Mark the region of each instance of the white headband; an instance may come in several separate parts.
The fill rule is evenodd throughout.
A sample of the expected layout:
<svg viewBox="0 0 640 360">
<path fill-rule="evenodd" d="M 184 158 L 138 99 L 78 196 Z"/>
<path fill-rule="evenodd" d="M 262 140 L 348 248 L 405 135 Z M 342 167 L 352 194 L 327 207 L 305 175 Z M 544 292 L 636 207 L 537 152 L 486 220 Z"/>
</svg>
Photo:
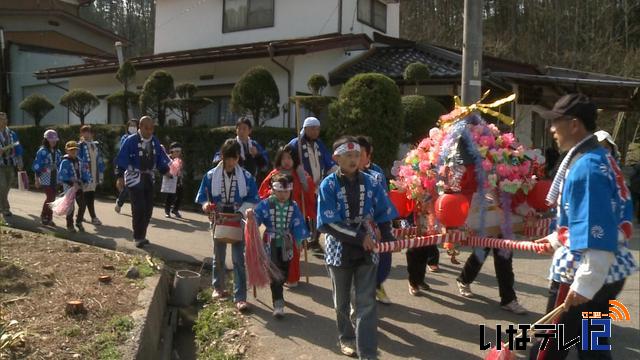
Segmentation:
<svg viewBox="0 0 640 360">
<path fill-rule="evenodd" d="M 170 152 L 175 151 L 182 151 L 182 148 L 180 147 L 173 147 L 175 148 L 170 148 Z"/>
<path fill-rule="evenodd" d="M 347 152 L 353 151 L 360 152 L 360 146 L 358 143 L 354 142 L 347 142 L 337 147 L 334 151 L 333 155 L 342 155 Z"/>
<path fill-rule="evenodd" d="M 276 191 L 292 191 L 293 189 L 293 184 L 289 182 L 285 188 L 282 183 L 278 181 L 271 183 L 271 185 L 273 190 Z"/>
</svg>

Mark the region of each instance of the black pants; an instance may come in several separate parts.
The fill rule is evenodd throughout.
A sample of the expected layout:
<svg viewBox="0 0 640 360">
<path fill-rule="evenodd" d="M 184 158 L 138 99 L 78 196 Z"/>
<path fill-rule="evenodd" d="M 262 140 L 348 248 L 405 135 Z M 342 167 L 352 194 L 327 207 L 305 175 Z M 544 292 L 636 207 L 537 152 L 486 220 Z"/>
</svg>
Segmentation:
<svg viewBox="0 0 640 360">
<path fill-rule="evenodd" d="M 640 192 L 631 192 L 632 197 L 632 201 L 633 205 L 634 213 L 637 217 L 637 220 L 639 224 L 640 222 Z"/>
<path fill-rule="evenodd" d="M 129 188 L 132 211 L 132 223 L 134 240 L 143 240 L 146 238 L 147 228 L 151 219 L 153 210 L 153 182 L 150 175 L 144 174 L 140 178 L 140 183 L 133 187 Z"/>
<path fill-rule="evenodd" d="M 96 216 L 94 204 L 95 200 L 95 191 L 87 191 L 83 193 L 84 199 L 83 204 L 79 206 L 76 223 L 82 223 L 86 209 L 88 209 L 90 215 L 92 219 L 97 217 Z"/>
<path fill-rule="evenodd" d="M 76 203 L 78 207 L 78 209 L 80 209 L 84 208 L 85 207 L 84 200 L 84 196 L 83 191 L 79 189 L 76 193 L 75 198 Z M 66 216 L 66 221 L 67 227 L 71 227 L 74 225 L 73 221 L 73 217 L 75 209 L 71 209 L 73 210 Z M 82 220 L 82 218 L 78 216 L 76 219 L 76 224 L 81 224 Z M 78 215 L 80 212 L 80 210 L 78 210 Z"/>
<path fill-rule="evenodd" d="M 116 203 L 119 207 L 122 207 L 129 196 L 129 191 L 128 187 L 125 186 L 124 188 L 118 195 Z"/>
<path fill-rule="evenodd" d="M 616 299 L 623 288 L 625 280 L 603 285 L 591 300 L 581 305 L 572 307 L 558 319 L 558 324 L 564 324 L 564 341 L 567 342 L 581 335 L 582 331 L 582 312 L 594 312 L 609 313 L 609 300 Z M 551 339 L 547 345 L 545 360 L 550 360 L 565 359 L 568 355 L 570 350 L 558 350 L 556 339 Z M 579 342 L 576 346 L 579 359 L 612 359 L 611 351 L 582 351 Z M 530 359 L 536 359 L 539 351 L 539 342 L 532 346 L 529 356 Z M 605 345 L 610 344 L 609 338 L 599 338 L 599 344 Z"/>
<path fill-rule="evenodd" d="M 183 190 L 182 186 L 177 186 L 176 188 L 176 192 L 174 193 L 167 193 L 166 195 L 165 206 L 165 213 L 169 214 L 170 211 L 173 211 L 174 213 L 179 211 L 181 200 L 182 202 L 182 196 Z"/>
<path fill-rule="evenodd" d="M 509 256 L 505 257 L 498 254 L 500 249 L 493 249 L 494 266 L 499 288 L 499 294 L 501 299 L 500 304 L 505 305 L 517 299 L 514 289 L 514 276 L 512 262 L 513 256 L 513 252 L 509 250 Z M 491 249 L 490 248 L 478 249 L 484 253 L 484 259 L 480 259 L 476 254 L 477 248 L 474 248 L 474 251 L 467 260 L 461 273 L 457 280 L 465 284 L 471 284 L 475 279 L 479 273 L 483 264 Z"/>
<path fill-rule="evenodd" d="M 273 279 L 270 285 L 272 296 L 272 300 L 274 303 L 278 300 L 284 300 L 283 291 L 283 286 L 288 276 L 289 261 L 284 261 L 282 255 L 282 248 L 278 247 L 271 247 L 271 260 L 276 266 L 281 271 L 282 277 L 281 279 Z"/>
<path fill-rule="evenodd" d="M 407 268 L 409 276 L 409 282 L 411 286 L 416 287 L 423 282 L 425 277 L 427 264 L 431 265 L 438 264 L 439 252 L 437 245 L 431 245 L 433 246 L 428 246 L 416 248 L 409 248 L 406 252 Z"/>
</svg>

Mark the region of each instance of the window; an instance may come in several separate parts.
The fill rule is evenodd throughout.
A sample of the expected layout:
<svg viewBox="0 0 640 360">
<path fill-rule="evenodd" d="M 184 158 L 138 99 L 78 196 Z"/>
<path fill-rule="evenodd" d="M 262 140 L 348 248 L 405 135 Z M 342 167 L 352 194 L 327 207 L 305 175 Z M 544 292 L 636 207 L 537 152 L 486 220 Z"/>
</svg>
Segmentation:
<svg viewBox="0 0 640 360">
<path fill-rule="evenodd" d="M 358 21 L 386 33 L 386 28 L 387 6 L 383 3 L 377 0 L 358 0 L 357 5 Z"/>
<path fill-rule="evenodd" d="M 197 114 L 194 120 L 194 125 L 205 125 L 215 127 L 235 124 L 237 116 L 230 111 L 230 96 L 206 96 L 214 101 L 213 103 L 208 105 Z"/>
<path fill-rule="evenodd" d="M 223 32 L 230 32 L 274 26 L 274 0 L 224 0 Z"/>
</svg>

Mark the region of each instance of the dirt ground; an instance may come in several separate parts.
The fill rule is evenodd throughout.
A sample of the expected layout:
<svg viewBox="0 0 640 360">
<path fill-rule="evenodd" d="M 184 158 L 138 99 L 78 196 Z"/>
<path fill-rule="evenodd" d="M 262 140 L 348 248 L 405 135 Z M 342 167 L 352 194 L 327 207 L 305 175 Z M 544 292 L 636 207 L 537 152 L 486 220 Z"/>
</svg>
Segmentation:
<svg viewBox="0 0 640 360">
<path fill-rule="evenodd" d="M 42 359 L 54 359 L 95 358 L 118 359 L 117 345 L 126 337 L 126 332 L 132 328 L 132 322 L 128 316 L 137 308 L 136 301 L 143 284 L 142 280 L 132 280 L 125 277 L 126 270 L 131 264 L 140 266 L 145 260 L 138 257 L 71 242 L 39 234 L 23 232 L 0 228 L 0 319 L 5 324 L 13 323 L 14 331 L 26 331 L 23 346 L 13 350 L 17 358 Z M 72 300 L 82 300 L 87 313 L 78 315 L 65 315 L 66 302 Z M 109 275 L 112 279 L 110 283 L 104 284 L 98 281 L 98 276 Z M 11 358 L 8 354 L 0 352 L 0 358 Z"/>
</svg>

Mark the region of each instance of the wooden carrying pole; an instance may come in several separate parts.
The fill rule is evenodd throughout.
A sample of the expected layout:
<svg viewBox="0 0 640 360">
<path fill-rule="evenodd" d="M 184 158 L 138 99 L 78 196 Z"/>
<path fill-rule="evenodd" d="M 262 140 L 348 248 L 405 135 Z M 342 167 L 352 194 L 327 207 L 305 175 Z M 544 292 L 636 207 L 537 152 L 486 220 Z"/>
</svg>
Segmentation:
<svg viewBox="0 0 640 360">
<path fill-rule="evenodd" d="M 300 118 L 300 99 L 296 95 L 295 99 L 296 111 L 296 129 L 298 136 L 298 145 L 297 147 L 298 157 L 300 164 L 299 166 L 303 166 L 302 163 L 302 140 Z M 303 243 L 304 261 L 305 265 L 304 268 L 305 280 L 307 284 L 309 283 L 308 266 L 308 255 L 307 242 Z M 304 189 L 301 189 L 302 204 L 301 205 L 303 214 L 306 218 L 305 193 Z M 294 171 L 298 171 L 295 168 Z M 307 179 L 301 179 L 302 181 Z"/>
</svg>

